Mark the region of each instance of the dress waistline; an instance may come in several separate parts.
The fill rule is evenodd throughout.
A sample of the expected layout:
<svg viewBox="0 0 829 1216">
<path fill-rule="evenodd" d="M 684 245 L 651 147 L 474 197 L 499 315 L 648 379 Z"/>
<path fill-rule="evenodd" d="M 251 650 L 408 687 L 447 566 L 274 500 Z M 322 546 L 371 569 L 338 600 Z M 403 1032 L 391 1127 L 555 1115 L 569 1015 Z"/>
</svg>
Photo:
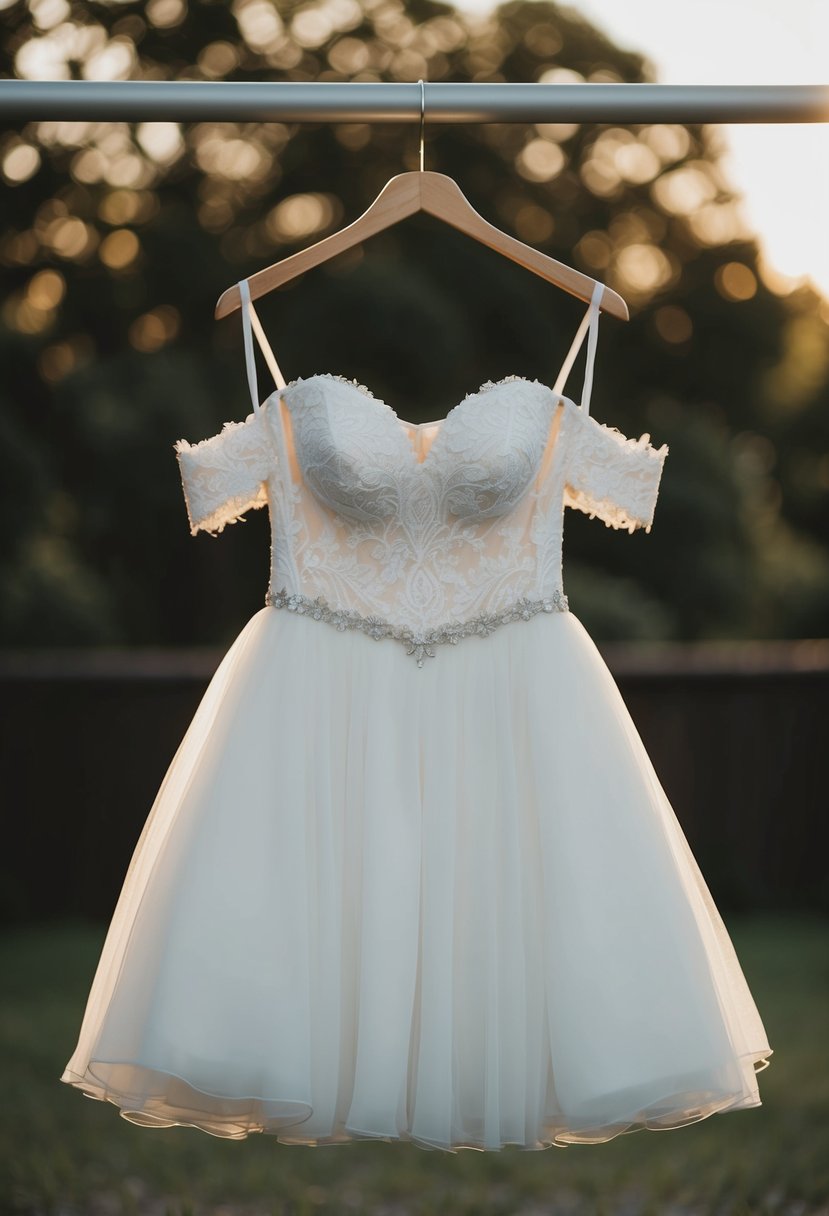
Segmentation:
<svg viewBox="0 0 829 1216">
<path fill-rule="evenodd" d="M 567 597 L 560 591 L 539 599 L 521 597 L 501 612 L 486 612 L 462 622 L 455 621 L 418 633 L 407 627 L 397 626 L 376 615 L 364 616 L 355 610 L 331 607 L 322 595 L 314 599 L 297 592 L 290 592 L 284 587 L 278 591 L 268 590 L 265 599 L 266 606 L 282 608 L 332 624 L 339 630 L 358 629 L 377 640 L 391 638 L 407 645 L 407 654 L 415 656 L 418 667 L 422 667 L 424 657 L 436 657 L 432 645 L 445 643 L 454 644 L 468 636 L 487 636 L 497 627 L 512 621 L 529 619 L 539 612 L 569 611 Z"/>
</svg>

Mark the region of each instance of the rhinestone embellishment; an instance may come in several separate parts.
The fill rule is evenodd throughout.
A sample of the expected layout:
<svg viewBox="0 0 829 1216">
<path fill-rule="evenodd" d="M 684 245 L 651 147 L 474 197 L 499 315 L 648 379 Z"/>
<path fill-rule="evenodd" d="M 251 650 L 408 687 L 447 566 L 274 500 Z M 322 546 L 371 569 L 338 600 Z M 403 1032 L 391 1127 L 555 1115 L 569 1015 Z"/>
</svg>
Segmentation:
<svg viewBox="0 0 829 1216">
<path fill-rule="evenodd" d="M 559 591 L 541 599 L 519 598 L 508 608 L 500 612 L 481 614 L 464 622 L 453 621 L 419 634 L 409 628 L 397 626 L 375 615 L 364 616 L 355 610 L 332 608 L 322 595 L 313 599 L 301 593 L 290 592 L 284 587 L 278 591 L 268 590 L 264 604 L 278 608 L 285 608 L 300 615 L 306 615 L 333 625 L 339 630 L 358 629 L 376 640 L 390 637 L 407 645 L 407 654 L 415 657 L 418 667 L 422 669 L 424 657 L 435 657 L 434 645 L 444 643 L 455 644 L 466 636 L 488 636 L 495 628 L 515 620 L 528 620 L 539 612 L 569 611 L 567 597 Z"/>
</svg>

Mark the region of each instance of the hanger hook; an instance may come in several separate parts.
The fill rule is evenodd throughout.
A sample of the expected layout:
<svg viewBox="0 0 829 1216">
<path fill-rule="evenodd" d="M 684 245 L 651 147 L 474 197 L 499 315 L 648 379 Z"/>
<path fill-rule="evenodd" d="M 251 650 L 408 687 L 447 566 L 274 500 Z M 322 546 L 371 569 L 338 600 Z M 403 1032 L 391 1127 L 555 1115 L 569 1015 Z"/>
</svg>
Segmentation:
<svg viewBox="0 0 829 1216">
<path fill-rule="evenodd" d="M 420 129 L 420 144 L 419 148 L 420 168 L 420 172 L 424 171 L 425 154 L 424 143 L 425 111 L 425 87 L 422 77 L 419 81 L 421 92 Z"/>
</svg>

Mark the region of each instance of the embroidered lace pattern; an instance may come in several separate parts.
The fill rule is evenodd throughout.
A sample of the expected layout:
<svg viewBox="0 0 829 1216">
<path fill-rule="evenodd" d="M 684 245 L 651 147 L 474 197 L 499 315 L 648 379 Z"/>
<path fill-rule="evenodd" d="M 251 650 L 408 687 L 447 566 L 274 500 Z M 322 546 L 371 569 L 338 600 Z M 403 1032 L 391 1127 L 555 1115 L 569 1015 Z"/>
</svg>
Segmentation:
<svg viewBox="0 0 829 1216">
<path fill-rule="evenodd" d="M 421 660 L 433 645 L 488 630 L 527 611 L 566 606 L 562 583 L 563 506 L 574 507 L 618 529 L 650 531 L 667 447 L 653 448 L 648 434 L 629 440 L 617 429 L 599 423 L 570 400 L 538 382 L 511 375 L 468 394 L 440 420 L 412 425 L 358 382 L 324 372 L 276 391 L 243 422 L 228 423 L 220 433 L 198 444 L 176 443 L 191 530 L 217 534 L 255 507 L 269 505 L 272 536 L 269 604 L 290 608 L 285 595 L 315 618 L 407 643 Z"/>
<path fill-rule="evenodd" d="M 567 598 L 561 592 L 540 600 L 532 600 L 522 596 L 508 609 L 499 613 L 485 613 L 465 622 L 451 622 L 418 634 L 407 628 L 396 627 L 390 622 L 375 616 L 363 616 L 351 610 L 331 608 L 321 596 L 313 600 L 299 593 L 291 593 L 284 587 L 276 592 L 268 591 L 265 604 L 331 623 L 339 630 L 356 629 L 377 640 L 388 637 L 400 641 L 408 647 L 407 654 L 415 656 L 418 667 L 422 667 L 424 657 L 435 657 L 434 644 L 456 644 L 463 638 L 471 636 L 487 636 L 501 625 L 519 619 L 528 620 L 539 612 L 568 611 Z"/>
<path fill-rule="evenodd" d="M 616 428 L 601 423 L 575 409 L 570 412 L 572 426 L 568 444 L 568 456 L 565 482 L 564 505 L 579 509 L 593 518 L 599 516 L 607 526 L 632 532 L 639 527 L 650 533 L 665 458 L 669 450 L 667 443 L 657 449 L 651 445 L 649 432 L 637 439 L 627 438 Z"/>
<path fill-rule="evenodd" d="M 444 420 L 415 426 L 399 418 L 393 408 L 356 383 L 329 373 L 294 382 L 280 392 L 290 409 L 303 476 L 319 500 L 344 517 L 367 522 L 391 516 L 422 530 L 427 509 L 432 518 L 490 518 L 506 514 L 523 495 L 543 452 L 555 397 L 545 386 L 523 380 L 499 382 L 514 384 L 513 393 L 501 395 L 502 406 L 479 407 L 479 400 L 501 386 L 491 383 L 454 405 Z M 436 432 L 423 459 L 419 459 L 408 431 L 421 432 L 430 427 Z"/>
<path fill-rule="evenodd" d="M 251 413 L 244 422 L 227 422 L 218 434 L 194 445 L 181 438 L 174 445 L 180 468 L 191 534 L 195 535 L 200 529 L 217 536 L 227 524 L 237 522 L 242 519 L 246 511 L 268 505 L 267 480 L 272 472 L 272 459 L 255 414 Z"/>
<path fill-rule="evenodd" d="M 420 634 L 447 621 L 464 621 L 484 613 L 504 612 L 521 596 L 537 600 L 562 589 L 554 557 L 550 569 L 541 566 L 538 553 L 548 531 L 538 501 L 549 493 L 538 475 L 557 398 L 541 385 L 509 384 L 482 409 L 470 394 L 441 421 L 423 460 L 418 460 L 409 427 L 378 399 L 363 395 L 358 386 L 326 376 L 281 391 L 285 410 L 273 409 L 271 421 L 284 473 L 282 492 L 274 509 L 275 546 L 273 587 L 284 587 L 370 617 L 376 617 Z"/>
</svg>

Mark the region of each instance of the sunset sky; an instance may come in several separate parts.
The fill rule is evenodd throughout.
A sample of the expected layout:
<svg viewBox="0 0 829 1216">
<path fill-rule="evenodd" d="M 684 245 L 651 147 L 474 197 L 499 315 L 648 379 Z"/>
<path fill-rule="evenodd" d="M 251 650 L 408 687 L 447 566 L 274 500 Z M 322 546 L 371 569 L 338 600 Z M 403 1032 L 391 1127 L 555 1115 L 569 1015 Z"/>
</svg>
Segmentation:
<svg viewBox="0 0 829 1216">
<path fill-rule="evenodd" d="M 829 84 L 829 0 L 697 0 L 692 4 L 677 5 L 658 0 L 580 0 L 566 7 L 579 12 L 625 49 L 639 51 L 651 61 L 658 83 L 693 84 Z M 829 299 L 829 124 L 723 124 L 717 128 L 724 148 L 722 162 L 734 190 L 742 194 L 745 219 L 761 239 L 765 256 L 776 271 L 796 281 L 805 276 Z M 462 10 L 486 13 L 495 7 L 486 0 L 455 0 Z"/>
</svg>

